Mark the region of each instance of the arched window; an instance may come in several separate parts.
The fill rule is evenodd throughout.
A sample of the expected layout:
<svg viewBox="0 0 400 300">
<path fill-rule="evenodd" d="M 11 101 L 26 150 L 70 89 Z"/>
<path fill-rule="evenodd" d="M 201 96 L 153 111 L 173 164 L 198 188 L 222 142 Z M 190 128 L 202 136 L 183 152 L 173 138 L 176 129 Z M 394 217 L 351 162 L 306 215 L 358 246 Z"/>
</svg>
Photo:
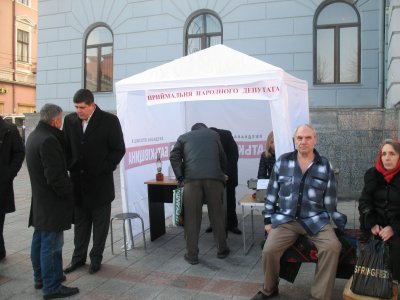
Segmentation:
<svg viewBox="0 0 400 300">
<path fill-rule="evenodd" d="M 360 18 L 357 9 L 351 4 L 345 1 L 337 1 L 327 0 L 318 8 L 314 17 L 314 84 L 360 83 Z"/>
<path fill-rule="evenodd" d="M 113 36 L 111 31 L 106 26 L 97 26 L 90 31 L 87 36 L 85 46 L 85 87 L 93 92 L 111 92 L 113 87 Z"/>
<path fill-rule="evenodd" d="M 210 11 L 206 11 L 202 10 L 191 15 L 188 19 L 186 28 L 185 41 L 185 55 L 187 55 L 214 45 L 222 43 L 222 24 L 220 20 L 216 14 Z"/>
</svg>

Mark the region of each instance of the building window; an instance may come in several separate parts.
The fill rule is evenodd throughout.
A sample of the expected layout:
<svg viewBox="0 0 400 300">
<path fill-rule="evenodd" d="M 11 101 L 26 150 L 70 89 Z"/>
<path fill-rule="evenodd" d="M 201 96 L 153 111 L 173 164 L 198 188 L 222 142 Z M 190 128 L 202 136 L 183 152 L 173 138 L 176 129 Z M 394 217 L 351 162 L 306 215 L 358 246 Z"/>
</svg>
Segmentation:
<svg viewBox="0 0 400 300">
<path fill-rule="evenodd" d="M 28 63 L 29 59 L 29 32 L 18 29 L 17 32 L 17 61 L 24 62 Z"/>
<path fill-rule="evenodd" d="M 93 92 L 111 92 L 113 87 L 113 36 L 111 31 L 106 26 L 97 26 L 89 32 L 86 39 L 85 60 L 85 87 Z"/>
<path fill-rule="evenodd" d="M 187 55 L 214 45 L 222 43 L 222 24 L 219 18 L 213 12 L 207 11 L 201 11 L 192 15 L 188 20 L 186 28 L 185 41 L 185 55 Z"/>
<path fill-rule="evenodd" d="M 360 19 L 359 14 L 355 7 L 347 2 L 343 1 L 337 1 L 327 0 L 317 10 L 314 19 L 314 84 L 329 84 L 360 83 Z"/>
<path fill-rule="evenodd" d="M 27 6 L 29 6 L 30 3 L 29 2 L 31 1 L 27 0 L 17 0 L 17 2 L 23 4 Z"/>
</svg>

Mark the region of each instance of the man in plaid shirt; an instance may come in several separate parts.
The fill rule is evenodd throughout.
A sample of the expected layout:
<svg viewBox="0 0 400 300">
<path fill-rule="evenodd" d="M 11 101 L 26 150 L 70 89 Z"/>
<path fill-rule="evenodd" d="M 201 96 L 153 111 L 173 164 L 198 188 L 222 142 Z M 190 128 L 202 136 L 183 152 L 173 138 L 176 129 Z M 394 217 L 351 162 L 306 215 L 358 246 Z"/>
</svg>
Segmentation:
<svg viewBox="0 0 400 300">
<path fill-rule="evenodd" d="M 268 237 L 263 249 L 262 258 L 264 274 L 264 286 L 252 299 L 269 299 L 279 295 L 278 289 L 280 266 L 280 259 L 283 254 L 297 239 L 301 235 L 307 236 L 315 245 L 318 250 L 318 262 L 313 283 L 311 289 L 311 299 L 320 300 L 330 300 L 335 281 L 335 277 L 341 246 L 330 223 L 330 217 L 339 229 L 344 229 L 347 220 L 346 216 L 336 211 L 337 201 L 334 173 L 328 160 L 320 155 L 314 148 L 317 140 L 315 130 L 311 125 L 305 124 L 297 128 L 294 135 L 296 150 L 282 155 L 277 161 L 271 175 L 265 199 L 265 210 L 263 211 L 265 227 Z"/>
</svg>

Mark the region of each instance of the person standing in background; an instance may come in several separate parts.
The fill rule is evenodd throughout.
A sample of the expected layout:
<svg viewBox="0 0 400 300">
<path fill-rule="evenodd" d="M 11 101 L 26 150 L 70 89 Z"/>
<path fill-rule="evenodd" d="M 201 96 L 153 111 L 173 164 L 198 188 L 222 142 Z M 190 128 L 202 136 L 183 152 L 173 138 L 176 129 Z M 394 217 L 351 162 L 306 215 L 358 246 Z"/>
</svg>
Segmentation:
<svg viewBox="0 0 400 300">
<path fill-rule="evenodd" d="M 40 120 L 34 131 L 29 135 L 26 145 L 26 160 L 32 188 L 32 200 L 29 221 L 29 225 L 34 227 L 31 250 L 31 258 L 34 274 L 34 289 L 43 289 L 43 299 L 64 298 L 78 293 L 79 289 L 65 286 L 60 283 L 66 279 L 63 273 L 62 252 L 64 241 L 64 230 L 70 229 L 73 217 L 73 204 L 71 183 L 67 171 L 64 148 L 64 138 L 61 130 L 62 122 L 62 110 L 59 106 L 52 104 L 45 104 L 40 111 Z"/>
<path fill-rule="evenodd" d="M 227 157 L 227 167 L 226 174 L 228 178 L 226 182 L 226 188 L 227 222 L 227 229 L 235 234 L 240 234 L 242 233 L 238 227 L 238 221 L 236 213 L 236 188 L 238 184 L 238 161 L 239 157 L 238 148 L 236 143 L 232 135 L 231 131 L 222 129 L 218 129 L 214 127 L 209 128 L 213 130 L 219 134 L 222 146 L 225 153 Z M 206 232 L 212 232 L 212 228 L 210 225 L 206 230 Z"/>
<path fill-rule="evenodd" d="M 276 161 L 275 153 L 274 140 L 273 132 L 271 131 L 268 135 L 266 143 L 265 150 L 261 155 L 259 165 L 258 174 L 257 178 L 260 179 L 268 179 L 270 178 L 273 167 Z"/>
<path fill-rule="evenodd" d="M 109 228 L 111 209 L 111 203 L 115 197 L 113 174 L 125 153 L 125 146 L 121 126 L 117 116 L 103 111 L 95 104 L 92 92 L 87 89 L 79 89 L 73 97 L 76 112 L 66 116 L 64 122 L 64 131 L 66 142 L 67 163 L 72 183 L 75 207 L 74 214 L 74 250 L 70 264 L 65 268 L 64 272 L 69 273 L 86 264 L 86 262 L 91 233 L 93 227 L 93 245 L 89 254 L 90 260 L 89 273 L 93 274 L 100 270 L 104 250 Z"/>
<path fill-rule="evenodd" d="M 21 167 L 25 156 L 24 146 L 20 135 L 16 126 L 8 123 L 0 116 L 0 261 L 6 257 L 6 252 L 3 231 L 5 219 L 5 215 L 15 211 L 13 181 Z"/>
</svg>

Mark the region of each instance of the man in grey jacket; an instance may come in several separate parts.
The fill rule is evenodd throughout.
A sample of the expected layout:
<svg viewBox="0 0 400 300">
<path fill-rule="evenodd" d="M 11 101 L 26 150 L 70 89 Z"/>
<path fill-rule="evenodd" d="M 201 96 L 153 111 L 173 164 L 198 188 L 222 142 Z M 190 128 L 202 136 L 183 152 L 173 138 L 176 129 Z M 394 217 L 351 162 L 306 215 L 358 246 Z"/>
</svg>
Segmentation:
<svg viewBox="0 0 400 300">
<path fill-rule="evenodd" d="M 202 215 L 202 208 L 203 202 L 207 203 L 209 216 L 218 250 L 217 257 L 222 259 L 226 257 L 230 251 L 226 244 L 225 221 L 223 207 L 223 200 L 225 180 L 225 174 L 227 159 L 222 147 L 220 140 L 219 135 L 202 123 L 197 123 L 192 126 L 191 131 L 184 134 L 179 137 L 170 154 L 171 165 L 180 185 L 184 184 L 183 203 L 184 207 L 185 223 L 184 227 L 187 252 L 184 257 L 191 264 L 198 264 L 198 244 Z"/>
</svg>

